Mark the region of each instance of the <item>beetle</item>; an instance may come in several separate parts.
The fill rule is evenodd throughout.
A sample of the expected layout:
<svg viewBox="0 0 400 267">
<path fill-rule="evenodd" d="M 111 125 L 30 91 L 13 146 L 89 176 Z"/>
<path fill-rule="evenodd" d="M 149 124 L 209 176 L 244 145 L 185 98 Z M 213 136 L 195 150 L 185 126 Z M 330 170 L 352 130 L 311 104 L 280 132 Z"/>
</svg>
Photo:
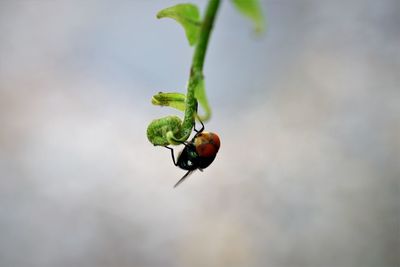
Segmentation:
<svg viewBox="0 0 400 267">
<path fill-rule="evenodd" d="M 200 130 L 193 129 L 197 134 L 188 142 L 181 142 L 186 146 L 179 155 L 177 161 L 175 160 L 174 151 L 172 147 L 164 146 L 171 151 L 171 154 L 174 165 L 182 169 L 187 170 L 187 173 L 173 186 L 176 187 L 181 183 L 194 171 L 198 169 L 201 171 L 206 168 L 213 162 L 220 147 L 220 141 L 219 137 L 216 133 L 208 132 L 204 131 L 204 124 L 200 121 L 202 126 Z"/>
</svg>

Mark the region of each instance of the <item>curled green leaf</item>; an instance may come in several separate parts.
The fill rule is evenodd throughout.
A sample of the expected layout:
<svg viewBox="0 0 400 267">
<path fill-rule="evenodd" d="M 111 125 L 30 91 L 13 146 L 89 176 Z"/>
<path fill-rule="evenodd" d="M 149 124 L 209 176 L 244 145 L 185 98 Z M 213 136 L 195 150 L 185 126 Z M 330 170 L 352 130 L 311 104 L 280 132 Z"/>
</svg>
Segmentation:
<svg viewBox="0 0 400 267">
<path fill-rule="evenodd" d="M 181 111 L 185 111 L 185 105 L 186 97 L 184 94 L 180 93 L 167 93 L 159 92 L 159 93 L 153 96 L 152 99 L 152 104 L 160 106 L 168 106 L 176 109 Z"/>
<path fill-rule="evenodd" d="M 171 18 L 175 20 L 182 25 L 185 31 L 188 40 L 190 45 L 193 46 L 197 41 L 200 27 L 201 23 L 200 18 L 200 13 L 198 8 L 196 5 L 187 3 L 188 4 L 179 4 L 162 10 L 157 14 L 157 18 Z"/>
<path fill-rule="evenodd" d="M 168 116 L 162 118 L 153 120 L 149 125 L 147 129 L 147 137 L 150 142 L 154 145 L 165 146 L 171 144 L 179 144 L 179 135 L 181 128 L 182 122 L 180 118 L 176 116 Z"/>
<path fill-rule="evenodd" d="M 231 1 L 238 11 L 244 15 L 245 16 L 251 19 L 254 25 L 254 28 L 257 33 L 260 33 L 264 31 L 265 25 L 264 18 L 259 0 L 231 0 Z"/>
<path fill-rule="evenodd" d="M 153 96 L 152 101 L 153 104 L 163 106 L 169 106 L 185 112 L 184 119 L 182 120 L 176 116 L 169 116 L 153 120 L 149 125 L 147 129 L 147 136 L 149 141 L 155 146 L 178 145 L 187 140 L 189 137 L 193 129 L 197 112 L 197 101 L 194 95 L 194 90 L 189 90 L 187 97 L 186 95 L 179 93 L 159 93 Z"/>
</svg>

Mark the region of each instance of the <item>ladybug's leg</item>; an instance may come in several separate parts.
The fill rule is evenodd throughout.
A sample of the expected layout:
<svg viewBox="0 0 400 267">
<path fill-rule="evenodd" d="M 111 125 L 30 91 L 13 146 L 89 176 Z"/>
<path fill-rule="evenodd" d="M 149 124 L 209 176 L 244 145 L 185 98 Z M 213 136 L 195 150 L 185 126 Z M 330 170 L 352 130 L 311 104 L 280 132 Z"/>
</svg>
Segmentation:
<svg viewBox="0 0 400 267">
<path fill-rule="evenodd" d="M 197 134 L 203 132 L 205 127 L 204 126 L 204 125 L 200 118 L 197 116 L 198 119 L 202 126 L 200 130 L 196 130 L 195 126 L 194 129 L 194 130 Z"/>
<path fill-rule="evenodd" d="M 187 178 L 187 177 L 194 171 L 190 170 L 174 185 L 174 189 L 175 188 Z"/>
<path fill-rule="evenodd" d="M 177 164 L 175 160 L 174 153 L 174 152 L 173 148 L 167 146 L 163 146 L 166 148 L 170 150 L 171 152 L 172 159 L 175 166 L 177 166 Z"/>
</svg>

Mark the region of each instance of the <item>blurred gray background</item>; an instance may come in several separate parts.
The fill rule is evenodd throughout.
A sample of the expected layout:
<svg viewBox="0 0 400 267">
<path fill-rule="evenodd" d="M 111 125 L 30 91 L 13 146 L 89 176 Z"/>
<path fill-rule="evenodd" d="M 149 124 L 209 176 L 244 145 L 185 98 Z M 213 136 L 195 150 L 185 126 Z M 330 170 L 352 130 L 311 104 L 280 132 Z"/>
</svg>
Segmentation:
<svg viewBox="0 0 400 267">
<path fill-rule="evenodd" d="M 400 90 L 400 2 L 396 0 L 325 0 L 263 0 L 263 7 L 268 19 L 268 32 L 262 37 L 254 36 L 250 23 L 236 12 L 228 1 L 223 1 L 211 40 L 205 66 L 207 91 L 214 115 L 205 128 L 220 134 L 222 146 L 215 162 L 202 173 L 196 172 L 176 190 L 171 187 L 185 172 L 173 166 L 168 150 L 151 146 L 145 135 L 147 125 L 153 119 L 179 112 L 150 105 L 151 96 L 158 91 L 185 91 L 193 49 L 188 46 L 182 28 L 172 20 L 158 20 L 154 17 L 158 10 L 183 1 L 141 0 L 0 0 L 0 266 L 132 266 L 136 267 L 269 266 L 283 267 L 290 266 L 400 266 Z M 194 1 L 204 10 L 206 1 Z"/>
</svg>

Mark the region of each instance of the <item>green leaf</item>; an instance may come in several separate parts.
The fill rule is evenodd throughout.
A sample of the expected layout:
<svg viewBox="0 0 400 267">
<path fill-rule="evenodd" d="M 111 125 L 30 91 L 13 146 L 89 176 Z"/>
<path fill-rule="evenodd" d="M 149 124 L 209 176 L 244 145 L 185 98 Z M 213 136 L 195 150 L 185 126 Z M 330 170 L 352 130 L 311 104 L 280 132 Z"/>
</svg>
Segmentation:
<svg viewBox="0 0 400 267">
<path fill-rule="evenodd" d="M 186 102 L 186 97 L 184 94 L 180 93 L 165 93 L 159 92 L 159 93 L 153 96 L 152 99 L 152 104 L 162 106 L 168 106 L 177 109 L 181 111 L 185 111 L 186 105 L 185 100 Z"/>
<path fill-rule="evenodd" d="M 254 25 L 254 28 L 257 33 L 260 33 L 264 31 L 265 24 L 264 19 L 264 17 L 262 13 L 261 6 L 259 0 L 230 0 L 240 13 L 241 13 L 245 16 L 251 19 Z"/>
<path fill-rule="evenodd" d="M 181 24 L 185 31 L 188 40 L 190 45 L 193 46 L 197 42 L 198 36 L 199 31 L 201 23 L 200 18 L 200 13 L 198 8 L 196 5 L 187 3 L 188 4 L 179 4 L 162 10 L 157 14 L 157 18 L 163 18 L 167 17 L 175 20 Z"/>
<path fill-rule="evenodd" d="M 148 139 L 153 145 L 158 146 L 164 146 L 172 144 L 175 145 L 181 144 L 181 142 L 178 142 L 176 136 L 179 135 L 182 130 L 182 122 L 180 118 L 176 116 L 169 116 L 153 120 L 149 125 L 147 129 L 147 135 Z M 183 140 L 184 142 L 187 138 Z"/>
<path fill-rule="evenodd" d="M 209 120 L 211 116 L 211 108 L 210 108 L 206 94 L 205 87 L 204 79 L 201 79 L 198 83 L 195 89 L 195 96 L 198 102 L 202 108 L 204 110 L 205 114 L 201 116 L 199 114 L 199 118 L 204 122 Z"/>
</svg>

